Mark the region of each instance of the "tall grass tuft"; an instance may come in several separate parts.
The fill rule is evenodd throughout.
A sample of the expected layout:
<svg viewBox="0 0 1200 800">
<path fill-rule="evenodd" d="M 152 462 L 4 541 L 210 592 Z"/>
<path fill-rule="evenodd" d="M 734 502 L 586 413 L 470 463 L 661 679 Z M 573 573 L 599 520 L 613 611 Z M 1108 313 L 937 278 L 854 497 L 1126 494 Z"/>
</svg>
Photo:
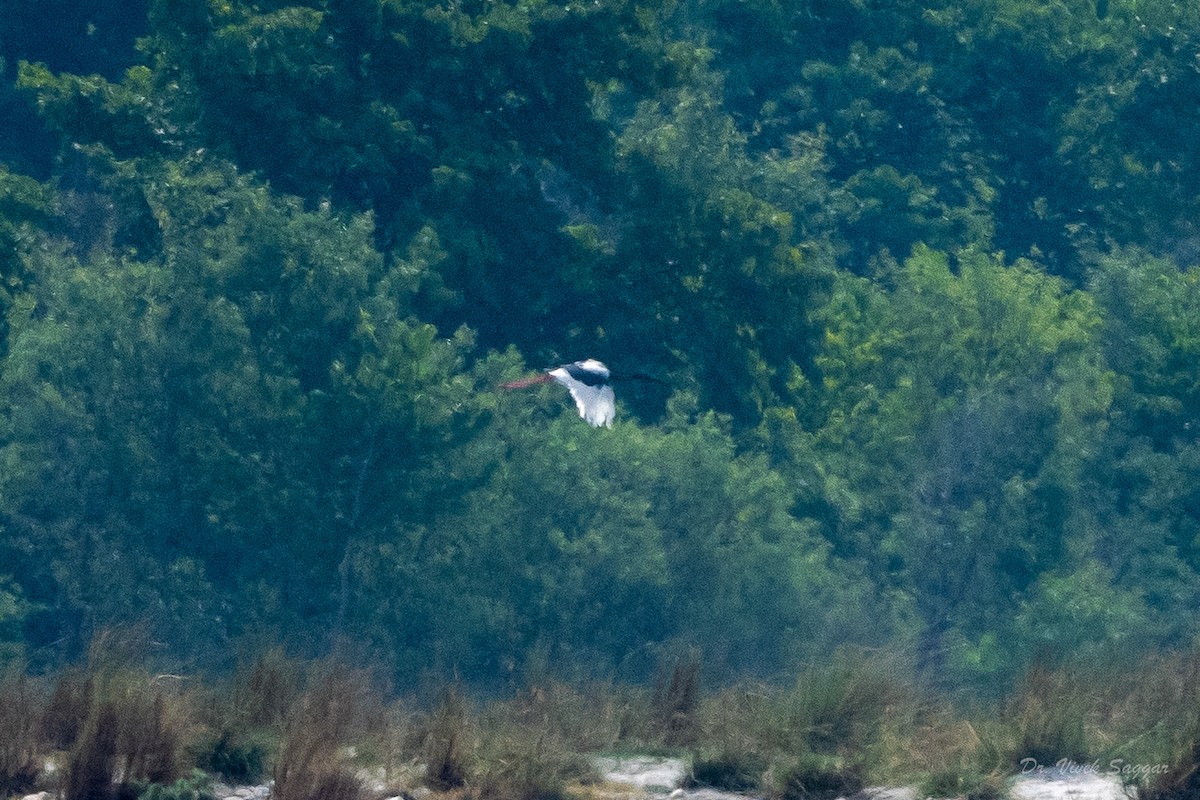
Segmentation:
<svg viewBox="0 0 1200 800">
<path fill-rule="evenodd" d="M 830 664 L 806 668 L 791 687 L 756 684 L 735 685 L 703 700 L 698 713 L 699 735 L 694 747 L 693 778 L 697 782 L 733 791 L 757 788 L 782 796 L 813 790 L 816 785 L 849 787 L 871 776 L 881 779 L 913 767 L 910 733 L 926 725 L 930 705 L 912 683 L 901 659 L 847 651 L 838 655 Z"/>
<path fill-rule="evenodd" d="M 744 791 L 761 787 L 773 759 L 792 749 L 792 741 L 799 736 L 779 736 L 767 720 L 783 706 L 783 693 L 774 687 L 759 684 L 731 687 L 703 700 L 697 712 L 698 736 L 693 757 L 692 778 L 696 784 L 732 791 Z"/>
<path fill-rule="evenodd" d="M 1106 760 L 1110 765 L 1119 758 L 1121 766 L 1133 766 L 1136 772 L 1121 775 L 1124 781 L 1137 786 L 1138 796 L 1144 800 L 1187 800 L 1200 796 L 1200 649 L 1189 652 L 1146 657 L 1132 674 L 1121 676 L 1109 690 L 1117 698 L 1105 706 L 1104 728 L 1116 735 L 1109 737 Z"/>
<path fill-rule="evenodd" d="M 305 665 L 278 647 L 259 651 L 250 658 L 240 660 L 231 680 L 217 688 L 205 688 L 201 718 L 206 733 L 196 746 L 195 761 L 198 766 L 220 776 L 223 780 L 236 784 L 258 783 L 268 772 L 270 763 L 278 752 L 280 743 L 304 697 Z"/>
<path fill-rule="evenodd" d="M 891 716 L 899 709 L 905 709 L 915 701 L 905 673 L 892 669 L 870 653 L 846 653 L 838 656 L 831 666 L 809 670 L 802 674 L 788 700 L 790 722 L 803 736 L 803 744 L 815 754 L 846 756 L 853 753 L 867 753 L 875 747 Z"/>
<path fill-rule="evenodd" d="M 106 700 L 114 705 L 119 716 L 119 733 L 117 747 L 119 775 L 127 781 L 142 781 L 157 784 L 171 784 L 184 774 L 183 754 L 187 713 L 180 708 L 182 698 L 161 685 L 160 678 L 150 678 L 149 685 L 143 680 L 130 680 L 118 689 L 114 687 L 112 697 Z"/>
<path fill-rule="evenodd" d="M 193 713 L 178 686 L 178 676 L 152 676 L 133 666 L 144 645 L 136 634 L 104 632 L 93 641 L 85 670 L 68 670 L 60 678 L 43 715 L 42 728 L 45 739 L 70 748 L 64 788 L 64 800 L 103 800 L 113 796 L 116 785 L 170 784 L 185 772 L 185 753 Z"/>
<path fill-rule="evenodd" d="M 341 763 L 338 751 L 374 725 L 373 711 L 382 712 L 382 703 L 374 693 L 369 676 L 365 673 L 348 669 L 336 664 L 328 664 L 309 690 L 298 699 L 285 726 L 284 739 L 274 766 L 274 785 L 272 796 L 274 800 L 360 800 L 364 793 L 360 780 Z"/>
<path fill-rule="evenodd" d="M 90 714 L 94 693 L 93 676 L 81 667 L 69 667 L 59 674 L 42 713 L 39 728 L 39 739 L 48 747 L 55 750 L 69 750 L 77 741 Z"/>
<path fill-rule="evenodd" d="M 624 734 L 630 733 L 629 718 L 635 705 L 642 705 L 626 691 L 619 691 L 610 684 L 596 681 L 575 685 L 548 679 L 528 686 L 519 692 L 512 705 L 517 718 L 526 726 L 552 731 L 564 745 L 582 753 L 608 750 L 615 746 Z"/>
<path fill-rule="evenodd" d="M 477 787 L 479 796 L 488 800 L 561 800 L 567 796 L 567 785 L 573 782 L 594 780 L 594 771 L 587 759 L 567 747 L 554 731 L 525 726 L 517 720 L 509 719 L 497 726 L 489 726 L 484 732 L 471 783 Z"/>
<path fill-rule="evenodd" d="M 26 793 L 32 789 L 39 774 L 38 758 L 39 754 L 38 727 L 37 723 L 38 705 L 34 690 L 28 678 L 19 670 L 13 669 L 0 676 L 0 797 Z"/>
<path fill-rule="evenodd" d="M 698 653 L 691 651 L 675 660 L 668 668 L 660 672 L 653 695 L 653 711 L 662 732 L 665 744 L 669 746 L 684 746 L 694 744 L 697 733 L 695 717 L 699 702 L 701 665 Z"/>
<path fill-rule="evenodd" d="M 108 796 L 114 782 L 168 784 L 178 779 L 184 772 L 184 757 L 186 710 L 178 707 L 179 699 L 161 686 L 154 686 L 152 678 L 142 674 L 122 672 L 93 682 L 94 690 L 82 728 L 71 749 L 65 788 L 66 800 L 98 800 Z"/>
<path fill-rule="evenodd" d="M 303 664 L 288 656 L 282 648 L 274 648 L 262 652 L 247 666 L 240 667 L 234 679 L 234 699 L 233 708 L 236 718 L 226 724 L 242 729 L 279 729 L 290 716 L 292 709 L 301 697 L 303 689 Z"/>
<path fill-rule="evenodd" d="M 433 789 L 446 790 L 461 787 L 465 784 L 472 767 L 473 739 L 474 733 L 466 699 L 458 685 L 450 685 L 444 692 L 438 706 L 429 719 L 422 749 L 423 760 L 426 765 L 426 781 Z"/>
<path fill-rule="evenodd" d="M 570 784 L 596 782 L 599 777 L 589 759 L 580 754 L 610 747 L 615 742 L 619 727 L 616 699 L 600 685 L 594 683 L 586 693 L 544 678 L 529 685 L 508 702 L 491 704 L 480 716 L 477 726 L 477 753 L 468 782 L 484 800 L 558 800 L 567 796 Z"/>
<path fill-rule="evenodd" d="M 1053 669 L 1039 663 L 1030 668 L 1003 716 L 1004 721 L 1015 733 L 1010 758 L 1010 768 L 1016 770 L 1024 759 L 1033 759 L 1037 764 L 1050 765 L 1064 759 L 1080 763 L 1088 761 L 1091 748 L 1088 735 L 1088 720 L 1099 703 L 1091 694 L 1094 683 L 1070 668 Z"/>
<path fill-rule="evenodd" d="M 115 796 L 114 777 L 120 723 L 114 706 L 103 702 L 86 722 L 71 754 L 67 770 L 63 795 L 65 800 L 109 800 Z"/>
<path fill-rule="evenodd" d="M 1137 796 L 1143 800 L 1194 800 L 1200 796 L 1200 740 L 1195 740 L 1196 732 L 1195 728 L 1192 732 L 1193 743 L 1188 747 L 1177 754 L 1174 762 L 1164 762 L 1165 771 L 1150 777 L 1138 790 Z"/>
</svg>

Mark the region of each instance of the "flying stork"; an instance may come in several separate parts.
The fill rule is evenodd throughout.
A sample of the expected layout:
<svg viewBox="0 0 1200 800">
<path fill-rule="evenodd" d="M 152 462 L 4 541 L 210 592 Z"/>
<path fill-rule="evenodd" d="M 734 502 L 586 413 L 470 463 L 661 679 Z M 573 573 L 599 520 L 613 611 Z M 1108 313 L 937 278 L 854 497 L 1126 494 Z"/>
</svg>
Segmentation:
<svg viewBox="0 0 1200 800">
<path fill-rule="evenodd" d="M 547 370 L 542 374 L 502 384 L 504 389 L 519 389 L 554 381 L 566 387 L 574 400 L 580 416 L 594 427 L 611 427 L 615 413 L 615 396 L 610 382 L 613 377 L 609 369 L 600 361 L 593 359 L 585 359 Z M 654 380 L 648 376 L 637 375 L 632 377 Z"/>
</svg>

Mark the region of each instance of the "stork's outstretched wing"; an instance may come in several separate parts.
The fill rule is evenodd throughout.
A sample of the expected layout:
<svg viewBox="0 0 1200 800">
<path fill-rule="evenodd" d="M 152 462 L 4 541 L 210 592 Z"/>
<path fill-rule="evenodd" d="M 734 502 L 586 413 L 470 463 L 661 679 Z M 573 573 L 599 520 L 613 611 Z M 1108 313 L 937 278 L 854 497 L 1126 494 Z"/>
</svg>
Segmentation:
<svg viewBox="0 0 1200 800">
<path fill-rule="evenodd" d="M 611 427 L 615 416 L 615 397 L 612 387 L 606 383 L 598 383 L 590 385 L 574 378 L 563 367 L 552 371 L 548 374 L 567 388 L 581 417 L 594 427 Z"/>
</svg>

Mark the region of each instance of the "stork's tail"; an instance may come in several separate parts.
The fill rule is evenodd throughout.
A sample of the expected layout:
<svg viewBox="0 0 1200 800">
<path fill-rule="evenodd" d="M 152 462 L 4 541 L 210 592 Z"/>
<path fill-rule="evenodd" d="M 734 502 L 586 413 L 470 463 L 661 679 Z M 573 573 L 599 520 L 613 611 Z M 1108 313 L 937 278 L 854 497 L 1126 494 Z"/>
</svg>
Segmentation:
<svg viewBox="0 0 1200 800">
<path fill-rule="evenodd" d="M 508 389 L 521 389 L 536 385 L 550 382 L 553 380 L 552 376 L 546 373 L 542 373 L 537 375 L 508 382 L 501 384 L 499 388 Z"/>
<path fill-rule="evenodd" d="M 668 383 L 665 380 L 645 373 L 625 373 L 612 376 L 614 380 L 635 380 L 663 384 Z"/>
</svg>

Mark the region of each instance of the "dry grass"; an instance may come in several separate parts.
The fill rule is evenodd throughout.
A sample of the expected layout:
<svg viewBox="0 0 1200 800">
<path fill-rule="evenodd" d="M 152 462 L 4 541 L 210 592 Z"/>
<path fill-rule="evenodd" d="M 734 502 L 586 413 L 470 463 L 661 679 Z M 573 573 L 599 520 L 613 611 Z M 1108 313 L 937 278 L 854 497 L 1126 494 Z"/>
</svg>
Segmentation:
<svg viewBox="0 0 1200 800">
<path fill-rule="evenodd" d="M 695 717 L 700 697 L 700 682 L 701 664 L 697 652 L 690 652 L 666 666 L 657 679 L 652 700 L 653 713 L 667 746 L 684 746 L 694 744 L 697 734 Z"/>
<path fill-rule="evenodd" d="M 467 701 L 458 685 L 451 685 L 445 691 L 437 708 L 429 719 L 424 736 L 421 755 L 426 768 L 426 783 L 432 788 L 443 791 L 464 786 L 473 767 L 474 754 L 477 747 L 474 725 Z"/>
<path fill-rule="evenodd" d="M 1187 800 L 1200 796 L 1200 649 L 1187 652 L 1149 657 L 1141 662 L 1134 671 L 1110 680 L 1100 715 L 1101 742 L 1104 748 L 1105 764 L 1119 758 L 1122 765 L 1133 765 L 1140 770 L 1123 778 L 1138 787 L 1139 796 L 1148 800 Z"/>
<path fill-rule="evenodd" d="M 60 673 L 41 716 L 39 727 L 39 738 L 44 745 L 54 750 L 68 750 L 75 744 L 89 715 L 94 693 L 93 678 L 87 670 L 79 667 L 71 667 Z"/>
<path fill-rule="evenodd" d="M 63 789 L 64 800 L 108 800 L 115 795 L 114 778 L 116 759 L 116 745 L 119 729 L 119 720 L 115 709 L 111 704 L 102 703 L 87 721 L 71 755 Z"/>
<path fill-rule="evenodd" d="M 482 742 L 479 756 L 470 782 L 480 797 L 489 800 L 555 800 L 566 797 L 569 784 L 593 779 L 593 770 L 586 758 L 563 746 L 562 740 L 551 731 L 528 728 L 518 724 L 490 730 Z"/>
<path fill-rule="evenodd" d="M 85 667 L 64 671 L 55 682 L 41 684 L 14 673 L 0 679 L 0 790 L 11 794 L 35 787 L 38 765 L 50 751 L 63 750 L 62 800 L 116 800 L 151 783 L 167 790 L 196 764 L 215 770 L 207 756 L 246 757 L 250 743 L 261 741 L 260 770 L 275 777 L 274 800 L 364 800 L 382 788 L 364 788 L 358 776 L 365 767 L 394 794 L 420 780 L 447 796 L 473 800 L 546 800 L 616 791 L 598 786 L 586 753 L 609 751 L 691 755 L 696 781 L 726 789 L 754 790 L 785 799 L 848 791 L 862 783 L 920 784 L 924 792 L 986 798 L 1029 757 L 1048 765 L 1061 758 L 1172 765 L 1172 772 L 1141 781 L 1143 798 L 1178 800 L 1200 794 L 1200 652 L 1147 659 L 1129 672 L 1099 676 L 1066 668 L 1035 667 L 1002 704 L 972 716 L 914 685 L 901 658 L 873 653 L 846 654 L 801 672 L 791 686 L 745 683 L 706 695 L 701 692 L 699 662 L 686 659 L 667 665 L 653 689 L 599 684 L 569 685 L 542 675 L 507 699 L 476 707 L 459 685 L 448 686 L 435 709 L 420 713 L 387 699 L 370 674 L 332 663 L 303 664 L 270 650 L 218 691 L 164 676 L 155 676 L 99 647 Z"/>
<path fill-rule="evenodd" d="M 227 721 L 227 725 L 243 729 L 280 729 L 303 694 L 304 664 L 290 657 L 280 648 L 273 648 L 260 653 L 248 666 L 243 665 L 234 677 L 232 697 L 232 719 Z"/>
<path fill-rule="evenodd" d="M 283 741 L 274 768 L 273 800 L 358 800 L 365 795 L 360 780 L 344 763 L 342 752 L 345 746 L 379 731 L 385 724 L 385 706 L 367 672 L 349 669 L 337 663 L 322 666 L 311 688 L 297 699 L 286 723 Z"/>
<path fill-rule="evenodd" d="M 809 774 L 810 781 L 824 780 L 818 772 L 842 772 L 846 777 L 883 776 L 912 770 L 911 733 L 930 723 L 932 705 L 911 685 L 902 672 L 879 666 L 895 664 L 897 660 L 850 653 L 841 655 L 832 664 L 803 670 L 793 686 L 785 688 L 766 684 L 733 686 L 703 700 L 697 715 L 699 734 L 694 750 L 695 780 L 725 789 L 746 789 L 753 785 L 783 794 L 799 773 Z"/>
<path fill-rule="evenodd" d="M 64 789 L 65 800 L 101 800 L 112 796 L 116 784 L 152 783 L 169 784 L 181 777 L 187 769 L 184 753 L 192 714 L 184 698 L 172 688 L 146 674 L 122 670 L 93 676 L 83 682 L 92 688 L 91 697 L 83 704 L 87 709 L 70 751 Z"/>
<path fill-rule="evenodd" d="M 106 631 L 98 635 L 91 645 L 86 665 L 62 671 L 37 716 L 37 741 L 42 749 L 67 752 L 61 789 L 64 800 L 105 800 L 114 796 L 121 786 L 173 783 L 190 768 L 184 751 L 193 735 L 196 714 L 177 676 L 154 676 L 137 667 L 138 653 L 145 651 L 145 640 L 136 633 Z"/>
<path fill-rule="evenodd" d="M 38 704 L 35 691 L 29 679 L 18 671 L 14 670 L 0 676 L 0 797 L 25 793 L 33 789 L 39 773 Z"/>
<path fill-rule="evenodd" d="M 585 753 L 611 747 L 619 730 L 620 702 L 604 685 L 592 684 L 587 693 L 559 683 L 546 681 L 522 690 L 512 701 L 492 704 L 480 715 L 475 727 L 477 749 L 468 783 L 479 796 L 488 800 L 549 800 L 566 797 L 571 786 L 596 782 L 599 777 Z"/>
<path fill-rule="evenodd" d="M 1144 800 L 1194 800 L 1200 796 L 1200 741 L 1197 737 L 1200 730 L 1194 729 L 1187 735 L 1193 742 L 1189 747 L 1174 751 L 1173 756 L 1177 759 L 1173 762 L 1163 762 L 1165 772 L 1146 776 L 1146 780 L 1137 781 L 1138 787 L 1138 796 Z"/>
<path fill-rule="evenodd" d="M 1108 771 L 1112 763 L 1150 767 L 1158 765 L 1158 772 L 1127 775 L 1131 784 L 1139 785 L 1139 797 L 1178 799 L 1197 796 L 1188 783 L 1200 768 L 1200 652 L 1151 657 L 1124 669 L 1034 664 L 996 713 L 979 712 L 971 723 L 950 711 L 943 729 L 956 733 L 919 742 L 921 734 L 912 737 L 920 751 L 934 753 L 942 750 L 953 757 L 932 760 L 922 765 L 928 776 L 926 787 L 976 787 L 974 793 L 960 790 L 957 794 L 983 797 L 996 792 L 1001 779 L 1021 771 L 1030 759 L 1047 768 L 1063 760 L 1083 765 L 1099 762 L 1101 772 Z M 1170 794 L 1180 786 L 1186 787 L 1183 794 Z"/>
<path fill-rule="evenodd" d="M 634 738 L 634 730 L 649 731 L 652 725 L 646 718 L 646 699 L 624 687 L 616 687 L 608 683 L 593 682 L 576 686 L 553 680 L 546 680 L 522 689 L 508 705 L 515 723 L 532 729 L 551 731 L 564 746 L 581 753 L 596 752 L 611 749 L 624 738 Z M 634 718 L 643 717 L 640 722 Z"/>
<path fill-rule="evenodd" d="M 1050 765 L 1064 759 L 1080 763 L 1087 761 L 1092 751 L 1088 733 L 1089 719 L 1095 712 L 1098 705 L 1095 684 L 1087 677 L 1071 669 L 1052 669 L 1036 663 L 1029 669 L 1015 695 L 1009 702 L 1004 717 L 1005 722 L 1015 733 L 1011 754 L 1014 769 L 1018 767 L 1021 760 L 1031 758 L 1040 764 Z"/>
</svg>

